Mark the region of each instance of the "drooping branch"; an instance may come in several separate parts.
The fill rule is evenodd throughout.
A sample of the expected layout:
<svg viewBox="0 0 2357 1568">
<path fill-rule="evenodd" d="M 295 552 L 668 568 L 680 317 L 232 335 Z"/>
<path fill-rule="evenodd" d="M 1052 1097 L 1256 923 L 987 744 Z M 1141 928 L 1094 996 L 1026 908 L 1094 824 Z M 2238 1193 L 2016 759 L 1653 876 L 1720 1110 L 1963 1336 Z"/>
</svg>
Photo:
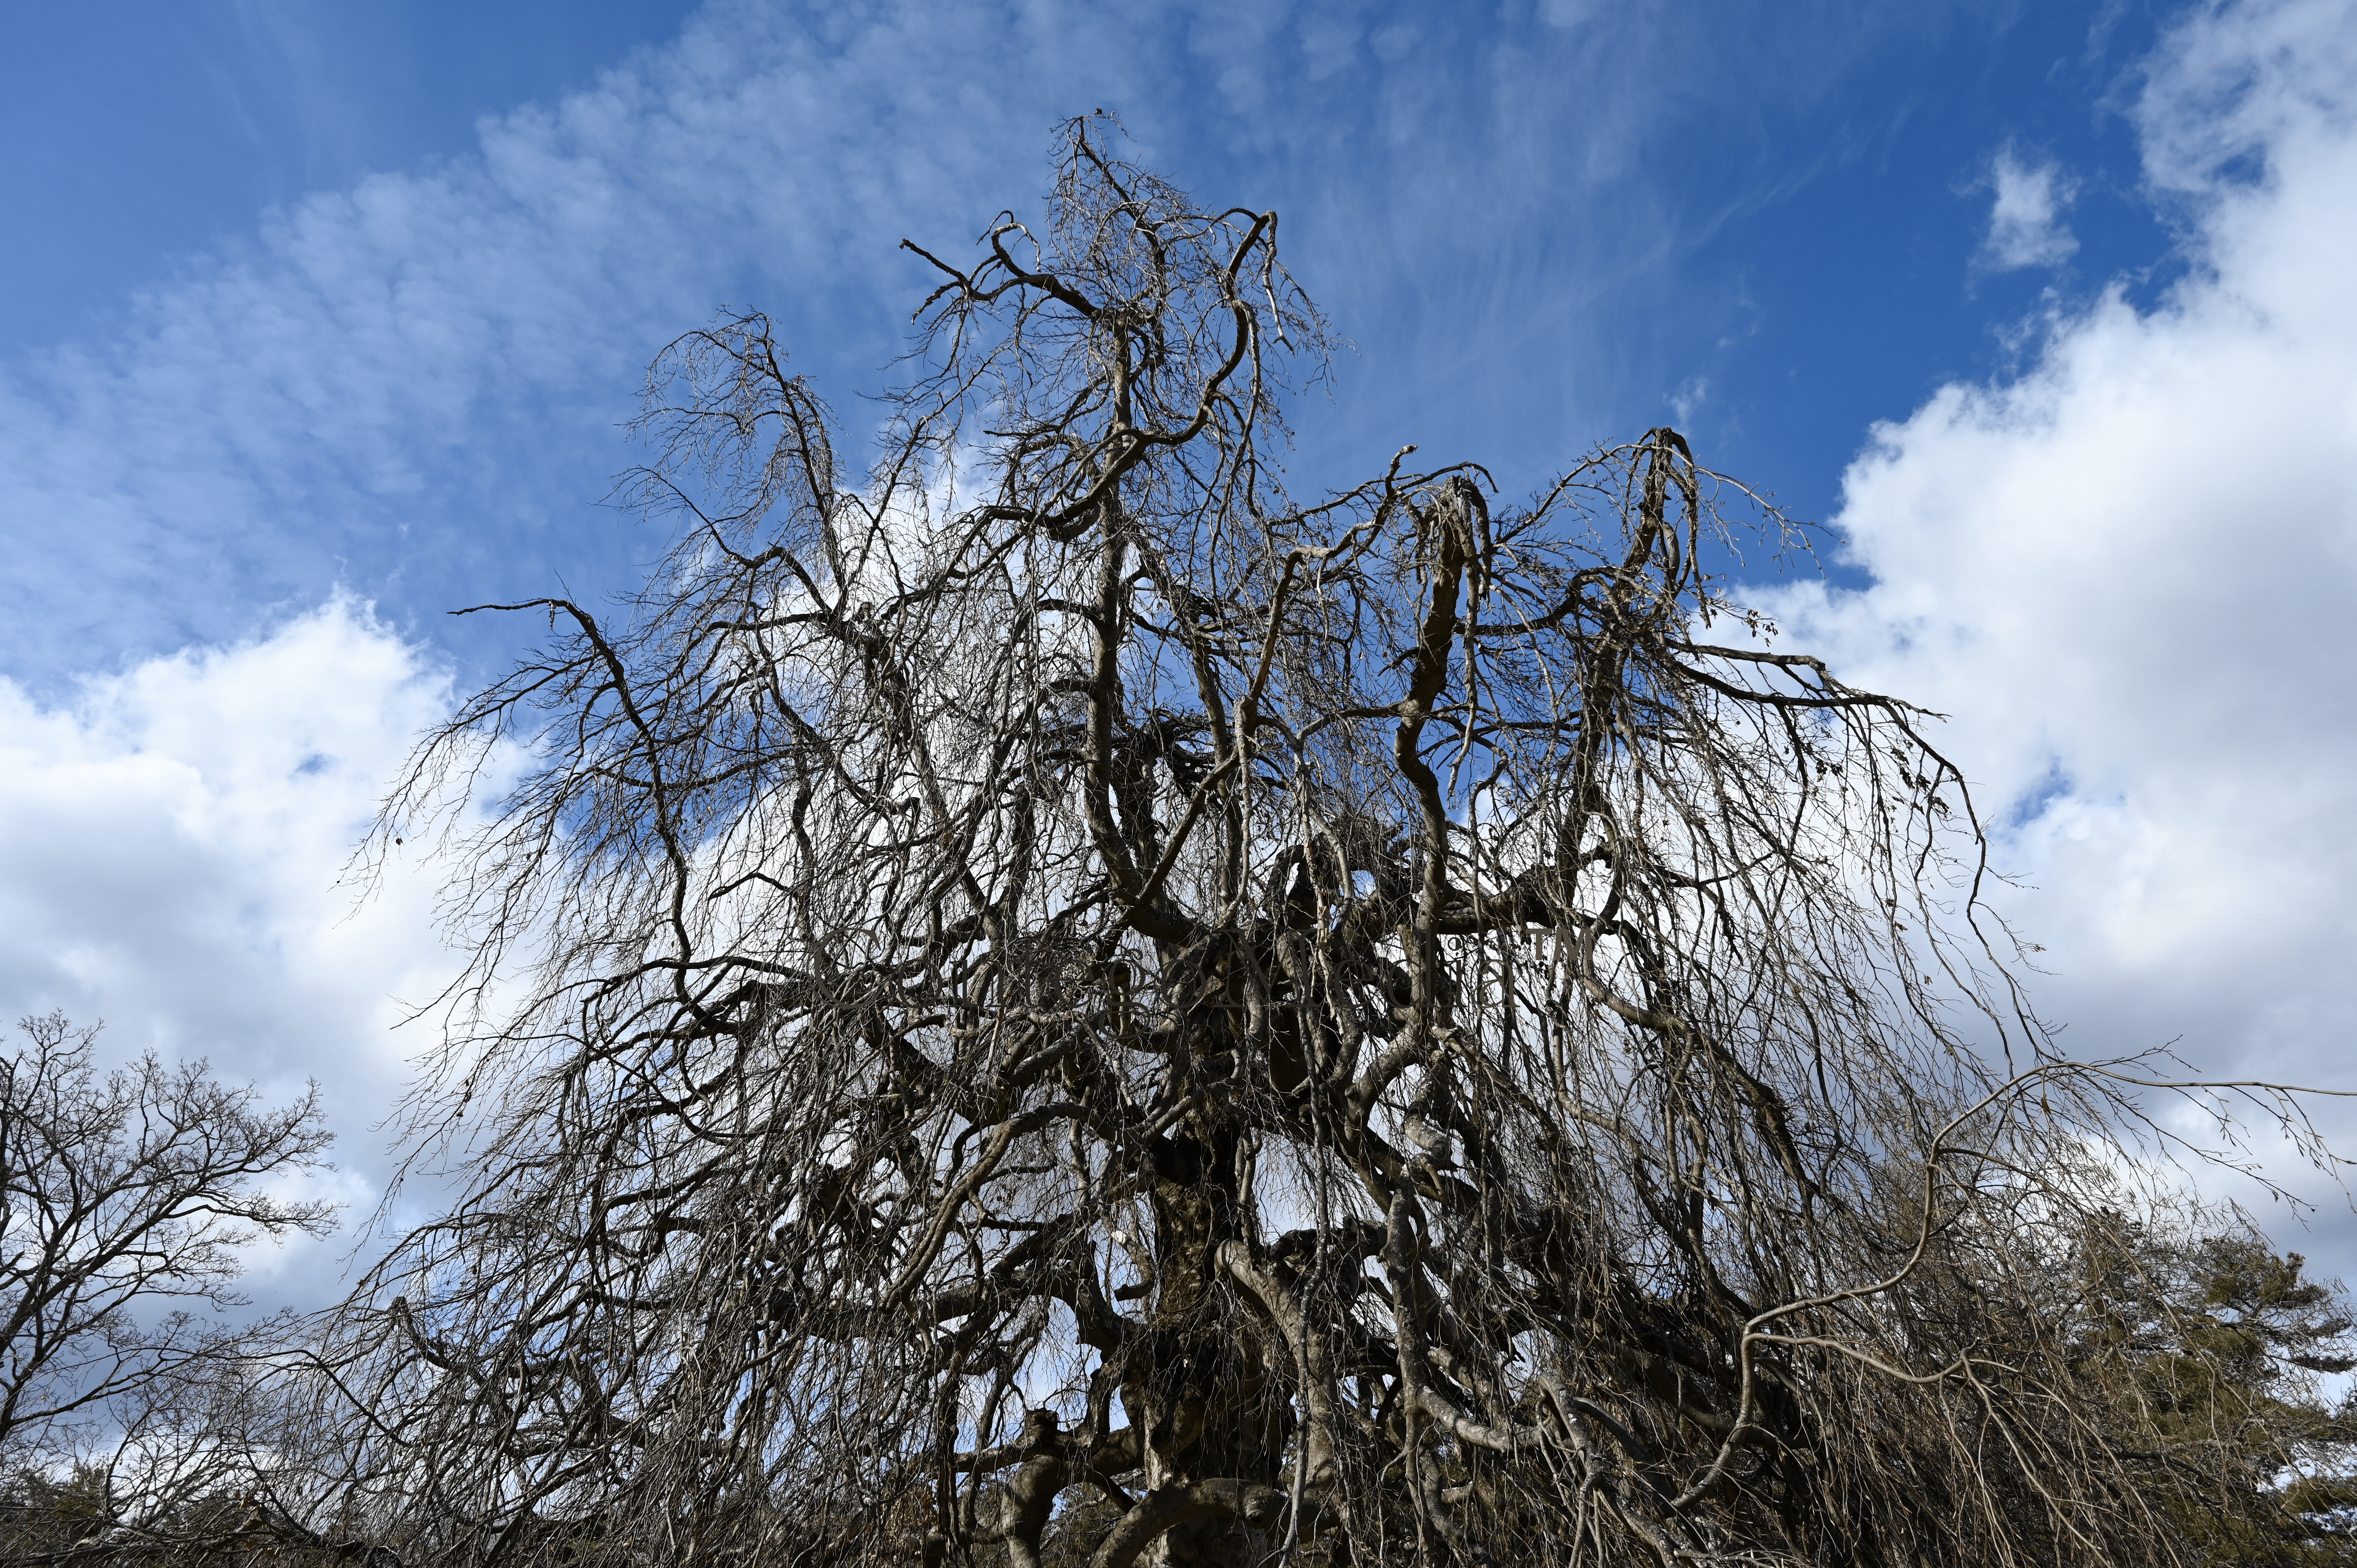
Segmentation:
<svg viewBox="0 0 2357 1568">
<path fill-rule="evenodd" d="M 645 428 L 657 459 L 630 496 L 680 523 L 672 554 L 625 613 L 549 603 L 552 645 L 426 741 L 381 832 L 445 813 L 500 742 L 532 754 L 458 860 L 451 911 L 477 961 L 455 994 L 447 1075 L 415 1113 L 471 1129 L 469 1196 L 377 1267 L 321 1350 L 339 1402 L 378 1412 L 368 1495 L 444 1559 L 694 1550 L 788 1560 L 1223 1563 L 1296 1555 L 1520 1562 L 1530 1540 L 1584 1542 L 1600 1562 L 1867 1563 L 2169 1560 L 2134 1465 L 2094 1419 L 2037 1258 L 2117 1196 L 2099 1155 L 2119 1135 L 2123 1081 L 2040 1055 L 2028 1078 L 1992 1069 L 1998 1047 L 2047 1045 L 1969 923 L 1982 845 L 1955 768 L 1923 739 L 1927 715 L 1773 646 L 1708 568 L 1738 533 L 1786 548 L 1792 532 L 1664 429 L 1600 451 L 1519 502 L 1468 465 L 1383 474 L 1306 506 L 1277 488 L 1286 376 L 1318 373 L 1322 324 L 1276 262 L 1272 215 L 1201 209 L 1072 125 L 1045 225 L 1001 219 L 920 310 L 916 367 L 864 487 L 838 476 L 827 414 L 752 317 L 685 337 L 657 363 Z"/>
</svg>

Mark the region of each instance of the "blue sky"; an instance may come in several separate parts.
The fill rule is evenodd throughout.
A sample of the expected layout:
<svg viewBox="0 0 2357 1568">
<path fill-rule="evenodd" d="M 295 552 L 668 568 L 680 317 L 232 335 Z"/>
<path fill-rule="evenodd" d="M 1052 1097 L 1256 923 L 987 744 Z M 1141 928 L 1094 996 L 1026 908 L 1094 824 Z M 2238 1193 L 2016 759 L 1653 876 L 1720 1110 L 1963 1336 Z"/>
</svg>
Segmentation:
<svg viewBox="0 0 2357 1568">
<path fill-rule="evenodd" d="M 39 424 L 65 407 L 109 404 L 19 513 L 82 514 L 38 541 L 0 633 L 6 667 L 35 682 L 253 627 L 339 583 L 405 626 L 488 594 L 614 582 L 646 544 L 593 506 L 629 454 L 612 434 L 651 349 L 725 301 L 777 312 L 802 361 L 842 400 L 880 386 L 916 279 L 899 237 L 952 245 L 1039 194 L 1051 122 L 1101 105 L 1124 114 L 1143 153 L 1205 198 L 1278 208 L 1295 266 L 1360 350 L 1339 365 L 1332 406 L 1302 409 L 1302 478 L 1339 479 L 1411 439 L 1532 483 L 1579 448 L 1678 415 L 1718 463 L 1822 520 L 1871 421 L 1902 414 L 1944 380 L 2000 371 L 2024 313 L 2172 265 L 2169 231 L 2141 196 L 2128 102 L 2156 18 L 2116 5 L 1292 6 L 556 6 L 102 4 L 12 12 L 5 200 L 17 241 L 0 256 L 0 394 Z M 1976 268 L 1996 158 L 2068 167 L 2076 251 L 2056 266 Z"/>
<path fill-rule="evenodd" d="M 588 0 L 509 0 L 497 7 L 439 3 L 373 7 L 185 0 L 102 0 L 99 3 L 14 7 L 5 24 L 8 47 L 0 71 L 0 136 L 12 154 L 0 172 L 0 203 L 13 217 L 0 307 L 0 343 L 14 353 L 102 327 L 135 288 L 167 281 L 188 258 L 253 235 L 261 211 L 377 170 L 407 169 L 474 151 L 478 117 L 565 93 L 640 48 L 670 41 L 692 5 Z"/>
<path fill-rule="evenodd" d="M 356 912 L 341 858 L 410 738 L 528 629 L 441 611 L 486 599 L 619 586 L 659 542 L 597 501 L 632 455 L 619 433 L 651 352 L 724 304 L 761 307 L 855 432 L 888 373 L 919 281 L 899 239 L 952 248 L 1043 192 L 1053 122 L 1103 106 L 1123 115 L 1138 154 L 1207 200 L 1276 208 L 1289 264 L 1357 349 L 1296 413 L 1297 489 L 1361 477 L 1405 441 L 1529 485 L 1596 443 L 1674 420 L 1703 456 L 1834 530 L 1827 581 L 1757 585 L 1796 637 L 1942 710 L 2024 886 L 2007 908 L 2047 949 L 2040 996 L 2090 1052 L 2180 1040 L 2203 1066 L 2352 1083 L 2346 966 L 2357 722 L 2335 633 L 2357 581 L 2357 324 L 2343 277 L 2357 238 L 2357 15 L 2344 0 L 2178 4 L 421 4 L 371 8 L 187 0 L 0 11 L 0 979 L 19 1013 L 57 1007 L 279 1085 L 318 1075 L 345 1131 L 343 1192 L 365 1204 L 388 1170 L 379 1122 L 419 1041 L 386 1028 L 450 972 L 431 925 L 433 867 L 411 867 Z M 325 1263 L 278 1262 L 299 1295 Z"/>
</svg>

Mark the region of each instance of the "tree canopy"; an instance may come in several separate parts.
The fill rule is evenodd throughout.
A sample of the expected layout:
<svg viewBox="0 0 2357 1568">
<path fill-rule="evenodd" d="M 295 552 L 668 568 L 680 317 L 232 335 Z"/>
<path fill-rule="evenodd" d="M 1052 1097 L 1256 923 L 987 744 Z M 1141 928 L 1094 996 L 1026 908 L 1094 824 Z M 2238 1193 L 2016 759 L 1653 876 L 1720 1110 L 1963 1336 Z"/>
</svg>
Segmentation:
<svg viewBox="0 0 2357 1568">
<path fill-rule="evenodd" d="M 625 489 L 675 541 L 631 603 L 532 600 L 546 644 L 425 741 L 373 842 L 442 838 L 472 967 L 449 997 L 450 1042 L 418 1115 L 463 1148 L 467 1196 L 382 1261 L 313 1348 L 311 1492 L 402 1562 L 1146 1563 L 2143 1563 L 2189 1561 L 2147 1444 L 2123 1436 L 2126 1380 L 2094 1377 L 2066 1242 L 2111 1213 L 2136 1071 L 2066 1062 L 2013 990 L 2008 939 L 1981 908 L 1982 836 L 1964 782 L 1909 703 L 1854 687 L 1738 601 L 1728 571 L 1800 548 L 1799 532 L 1664 427 L 1588 455 L 1526 497 L 1406 447 L 1311 500 L 1284 489 L 1285 396 L 1324 373 L 1328 328 L 1278 258 L 1275 213 L 1209 209 L 1114 154 L 1103 121 L 1068 126 L 1045 222 L 999 216 L 966 264 L 910 246 L 938 276 L 873 457 L 840 460 L 841 429 L 758 315 L 726 316 L 657 360 L 640 427 L 653 455 Z"/>
</svg>

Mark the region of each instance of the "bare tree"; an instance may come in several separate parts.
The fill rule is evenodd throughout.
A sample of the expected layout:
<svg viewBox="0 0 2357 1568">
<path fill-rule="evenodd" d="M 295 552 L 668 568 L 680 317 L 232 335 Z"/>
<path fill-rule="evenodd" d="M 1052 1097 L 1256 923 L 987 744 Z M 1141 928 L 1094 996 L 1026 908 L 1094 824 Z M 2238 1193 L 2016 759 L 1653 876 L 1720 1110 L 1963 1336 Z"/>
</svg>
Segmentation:
<svg viewBox="0 0 2357 1568">
<path fill-rule="evenodd" d="M 0 1450 L 27 1443 L 222 1350 L 225 1338 L 210 1313 L 246 1305 L 233 1285 L 243 1269 L 237 1251 L 261 1236 L 327 1232 L 332 1205 L 287 1199 L 269 1189 L 271 1179 L 319 1167 L 328 1142 L 313 1093 L 285 1108 L 263 1109 L 253 1090 L 219 1084 L 202 1062 L 166 1068 L 150 1054 L 131 1069 L 101 1074 L 91 1063 L 96 1033 L 54 1015 L 22 1022 L 23 1047 L 0 1059 Z"/>
<path fill-rule="evenodd" d="M 26 1447 L 0 1455 L 0 1561 L 16 1568 L 297 1568 L 340 1563 L 398 1565 L 402 1558 L 374 1539 L 370 1520 L 351 1519 L 336 1506 L 336 1452 L 311 1453 L 288 1441 L 304 1434 L 284 1405 L 302 1390 L 301 1326 L 282 1316 L 244 1335 L 219 1338 L 209 1356 L 184 1358 L 111 1402 L 106 1422 L 88 1423 L 71 1446 Z"/>
<path fill-rule="evenodd" d="M 1777 514 L 1656 429 L 1510 504 L 1477 466 L 1418 467 L 1414 450 L 1311 505 L 1280 489 L 1281 395 L 1323 370 L 1325 325 L 1277 261 L 1275 214 L 1201 209 L 1071 124 L 1044 226 L 1000 216 L 969 267 L 937 259 L 912 375 L 864 480 L 845 476 L 829 413 L 753 315 L 680 338 L 653 367 L 631 499 L 679 525 L 668 559 L 621 612 L 535 599 L 550 643 L 425 742 L 374 843 L 443 831 L 506 746 L 488 825 L 457 837 L 450 911 L 473 956 L 420 1127 L 464 1139 L 472 1191 L 383 1262 L 325 1341 L 318 1420 L 352 1434 L 351 1482 L 409 1561 L 1197 1563 L 2127 1563 L 2172 1560 L 2033 1262 L 2110 1192 L 2129 1069 L 2066 1064 L 2014 997 L 1979 907 L 1980 836 L 1964 785 L 1907 703 L 1852 688 L 1727 596 L 1712 564 L 1797 542 Z"/>
<path fill-rule="evenodd" d="M 236 1290 L 242 1248 L 263 1237 L 329 1230 L 332 1205 L 290 1199 L 271 1188 L 277 1179 L 320 1167 L 328 1143 L 314 1093 L 283 1108 L 263 1107 L 255 1090 L 221 1085 L 201 1062 L 167 1068 L 150 1054 L 131 1068 L 102 1074 L 93 1063 L 96 1033 L 54 1015 L 23 1021 L 23 1047 L 0 1058 L 0 1559 L 27 1564 L 128 1562 L 127 1551 L 180 1562 L 246 1506 L 228 1492 L 255 1471 L 220 1440 L 229 1428 L 210 1417 L 242 1381 L 242 1359 L 293 1336 L 294 1323 L 283 1313 L 256 1325 L 222 1316 L 248 1304 Z"/>
</svg>

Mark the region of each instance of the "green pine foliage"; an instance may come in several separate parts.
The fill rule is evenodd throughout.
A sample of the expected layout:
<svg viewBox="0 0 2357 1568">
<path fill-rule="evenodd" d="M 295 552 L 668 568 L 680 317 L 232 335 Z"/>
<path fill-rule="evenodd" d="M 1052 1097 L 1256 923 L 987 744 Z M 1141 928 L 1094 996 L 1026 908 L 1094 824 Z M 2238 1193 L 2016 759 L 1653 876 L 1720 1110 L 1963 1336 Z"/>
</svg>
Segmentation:
<svg viewBox="0 0 2357 1568">
<path fill-rule="evenodd" d="M 2309 1277 L 2300 1253 L 2276 1253 L 2256 1234 L 2230 1232 L 2175 1240 L 2124 1219 L 2111 1233 L 2083 1244 L 2088 1326 L 2081 1348 L 2085 1373 L 2108 1391 L 2122 1449 L 2145 1470 L 2191 1556 L 2218 1564 L 2309 1568 L 2357 1563 L 2357 1394 L 2340 1380 L 2357 1367 L 2350 1315 L 2336 1285 Z"/>
</svg>

